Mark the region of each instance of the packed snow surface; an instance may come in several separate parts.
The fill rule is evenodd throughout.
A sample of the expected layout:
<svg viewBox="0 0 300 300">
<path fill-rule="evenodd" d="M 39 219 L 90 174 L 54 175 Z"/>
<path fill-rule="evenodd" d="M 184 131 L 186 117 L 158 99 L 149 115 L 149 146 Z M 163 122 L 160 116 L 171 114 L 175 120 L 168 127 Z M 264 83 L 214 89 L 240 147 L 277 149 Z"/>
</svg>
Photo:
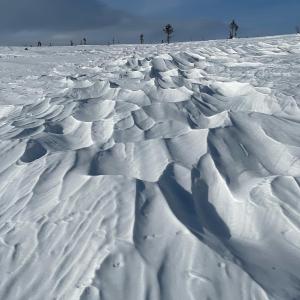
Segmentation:
<svg viewBox="0 0 300 300">
<path fill-rule="evenodd" d="M 31 48 L 0 48 L 0 300 L 6 300 L 159 300 L 300 300 L 300 36 L 283 36 L 282 37 L 158 45 L 133 45 Z"/>
</svg>

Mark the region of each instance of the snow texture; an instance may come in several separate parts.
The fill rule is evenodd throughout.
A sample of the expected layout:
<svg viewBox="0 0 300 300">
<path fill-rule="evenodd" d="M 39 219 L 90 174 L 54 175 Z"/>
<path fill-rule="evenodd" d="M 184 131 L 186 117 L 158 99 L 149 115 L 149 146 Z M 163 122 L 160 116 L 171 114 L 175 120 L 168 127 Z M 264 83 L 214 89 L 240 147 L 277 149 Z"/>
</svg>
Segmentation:
<svg viewBox="0 0 300 300">
<path fill-rule="evenodd" d="M 300 300 L 300 36 L 291 36 L 163 45 L 126 45 L 29 48 L 0 48 L 0 299 L 7 300 L 73 300 L 199 300 Z"/>
</svg>

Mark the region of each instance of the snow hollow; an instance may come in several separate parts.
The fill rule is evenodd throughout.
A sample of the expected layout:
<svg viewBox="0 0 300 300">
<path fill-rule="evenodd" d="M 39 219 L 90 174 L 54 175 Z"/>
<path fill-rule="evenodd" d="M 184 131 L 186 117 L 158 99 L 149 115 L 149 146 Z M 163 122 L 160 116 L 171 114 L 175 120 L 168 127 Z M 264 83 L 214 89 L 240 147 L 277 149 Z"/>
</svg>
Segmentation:
<svg viewBox="0 0 300 300">
<path fill-rule="evenodd" d="M 0 300 L 204 300 L 300 300 L 300 35 L 276 37 L 162 45 L 131 45 L 28 48 L 0 47 Z"/>
</svg>

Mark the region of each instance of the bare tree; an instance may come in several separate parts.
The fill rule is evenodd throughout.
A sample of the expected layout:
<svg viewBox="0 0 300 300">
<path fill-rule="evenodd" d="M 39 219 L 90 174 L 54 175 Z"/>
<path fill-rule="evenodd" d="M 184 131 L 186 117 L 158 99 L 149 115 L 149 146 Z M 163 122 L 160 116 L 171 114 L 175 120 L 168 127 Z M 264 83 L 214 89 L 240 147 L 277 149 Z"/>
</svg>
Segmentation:
<svg viewBox="0 0 300 300">
<path fill-rule="evenodd" d="M 174 30 L 171 24 L 167 24 L 164 28 L 163 31 L 166 33 L 167 37 L 167 41 L 169 45 L 172 35 L 172 34 L 174 31 Z"/>
<path fill-rule="evenodd" d="M 229 39 L 232 39 L 237 37 L 237 32 L 239 28 L 239 27 L 235 21 L 234 19 L 229 25 L 230 32 L 229 35 Z"/>
<path fill-rule="evenodd" d="M 144 34 L 141 34 L 140 37 L 140 43 L 143 44 L 144 44 Z"/>
</svg>

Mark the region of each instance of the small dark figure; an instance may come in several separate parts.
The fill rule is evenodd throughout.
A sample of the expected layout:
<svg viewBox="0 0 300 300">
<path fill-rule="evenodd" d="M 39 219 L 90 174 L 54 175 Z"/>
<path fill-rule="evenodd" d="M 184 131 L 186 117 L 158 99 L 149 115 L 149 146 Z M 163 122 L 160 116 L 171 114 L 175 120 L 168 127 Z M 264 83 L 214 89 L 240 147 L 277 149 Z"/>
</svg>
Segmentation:
<svg viewBox="0 0 300 300">
<path fill-rule="evenodd" d="M 38 42 L 38 47 L 41 47 L 42 45 L 42 44 L 39 40 Z"/>
<path fill-rule="evenodd" d="M 300 34 L 300 27 L 298 26 L 296 26 L 296 33 L 299 34 Z"/>
<path fill-rule="evenodd" d="M 144 44 L 144 34 L 141 34 L 140 37 L 140 43 L 143 44 Z"/>
<path fill-rule="evenodd" d="M 114 46 L 115 42 L 115 38 L 113 37 L 112 43 Z"/>
<path fill-rule="evenodd" d="M 237 32 L 239 28 L 239 27 L 236 23 L 234 19 L 230 24 L 229 27 L 230 28 L 229 39 L 232 39 L 237 37 Z"/>
<path fill-rule="evenodd" d="M 28 50 L 27 46 L 24 50 L 28 51 Z"/>
<path fill-rule="evenodd" d="M 87 39 L 85 38 L 83 38 L 83 45 L 86 45 L 87 43 Z"/>
<path fill-rule="evenodd" d="M 53 46 L 52 45 L 51 41 L 49 44 L 49 47 Z"/>
<path fill-rule="evenodd" d="M 70 46 L 73 46 L 74 44 L 72 40 L 70 42 Z"/>
<path fill-rule="evenodd" d="M 172 35 L 172 34 L 174 31 L 174 30 L 171 24 L 167 24 L 164 28 L 163 31 L 166 33 L 167 37 L 167 42 L 169 45 Z"/>
</svg>

